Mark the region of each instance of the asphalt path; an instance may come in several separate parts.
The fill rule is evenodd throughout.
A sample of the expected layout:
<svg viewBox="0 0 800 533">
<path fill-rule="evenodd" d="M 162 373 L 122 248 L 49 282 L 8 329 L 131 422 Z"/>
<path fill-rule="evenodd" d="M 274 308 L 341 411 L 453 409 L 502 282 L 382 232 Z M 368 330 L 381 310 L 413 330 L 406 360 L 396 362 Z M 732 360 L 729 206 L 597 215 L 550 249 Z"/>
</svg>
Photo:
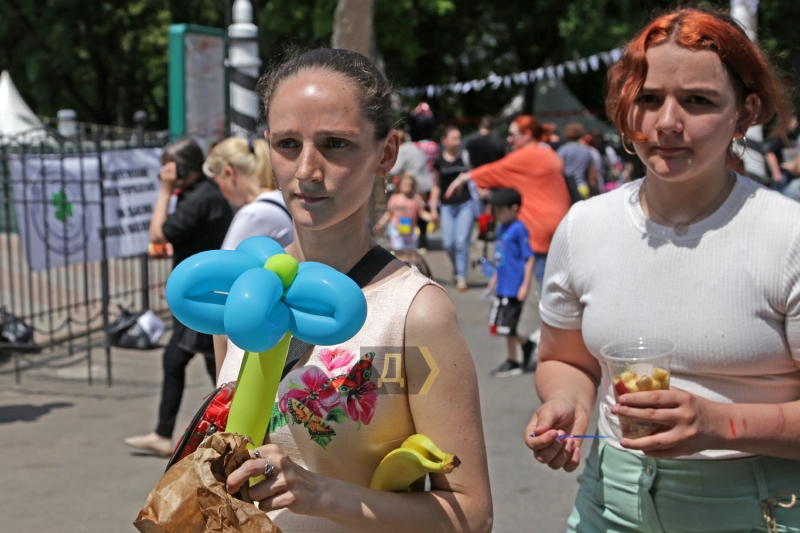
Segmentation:
<svg viewBox="0 0 800 533">
<path fill-rule="evenodd" d="M 154 427 L 159 398 L 161 350 L 139 351 L 112 349 L 114 384 L 110 388 L 104 384 L 105 368 L 101 352 L 93 353 L 95 385 L 86 384 L 87 364 L 30 370 L 24 373 L 20 384 L 15 383 L 11 361 L 0 364 L 0 532 L 24 532 L 47 531 L 106 533 L 135 531 L 132 521 L 163 472 L 166 460 L 130 449 L 122 444 L 123 437 L 148 432 Z M 494 506 L 495 533 L 535 532 L 540 533 L 562 533 L 577 489 L 576 473 L 554 472 L 536 462 L 522 441 L 523 429 L 539 402 L 535 391 L 534 374 L 498 379 L 489 374 L 505 357 L 505 339 L 488 335 L 486 321 L 490 303 L 478 301 L 486 283 L 479 269 L 471 270 L 469 291 L 457 292 L 452 284 L 452 268 L 443 251 L 431 251 L 425 256 L 433 272 L 451 296 L 477 368 Z M 188 365 L 187 388 L 176 427 L 184 428 L 212 385 L 199 355 Z M 534 295 L 525 304 L 520 331 L 526 333 L 536 329 L 539 320 Z M 481 249 L 475 246 L 473 256 L 480 256 Z"/>
</svg>

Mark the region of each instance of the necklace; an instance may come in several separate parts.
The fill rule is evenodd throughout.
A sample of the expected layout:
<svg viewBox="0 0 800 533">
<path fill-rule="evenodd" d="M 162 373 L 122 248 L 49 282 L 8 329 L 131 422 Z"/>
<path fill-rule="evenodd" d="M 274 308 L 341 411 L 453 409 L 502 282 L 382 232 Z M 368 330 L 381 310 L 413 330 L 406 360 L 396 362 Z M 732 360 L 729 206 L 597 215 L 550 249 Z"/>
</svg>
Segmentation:
<svg viewBox="0 0 800 533">
<path fill-rule="evenodd" d="M 656 214 L 662 219 L 670 223 L 675 234 L 679 236 L 682 236 L 689 232 L 689 226 L 706 214 L 710 207 L 714 205 L 728 188 L 728 183 L 730 180 L 728 179 L 718 194 L 696 215 L 687 221 L 681 222 L 676 222 L 662 214 L 653 207 L 652 204 L 647 204 L 649 210 Z M 640 202 L 645 203 L 646 201 L 646 192 L 645 188 L 647 183 L 646 177 L 640 188 Z"/>
</svg>

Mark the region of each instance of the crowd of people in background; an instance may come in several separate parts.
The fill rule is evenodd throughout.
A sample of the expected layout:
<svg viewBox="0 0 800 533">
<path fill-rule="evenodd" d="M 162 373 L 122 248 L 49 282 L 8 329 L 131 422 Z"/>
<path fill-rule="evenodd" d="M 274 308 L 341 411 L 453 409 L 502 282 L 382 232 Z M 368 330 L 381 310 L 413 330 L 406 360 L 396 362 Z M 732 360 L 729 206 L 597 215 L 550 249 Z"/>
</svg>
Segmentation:
<svg viewBox="0 0 800 533">
<path fill-rule="evenodd" d="M 513 249 L 531 248 L 531 273 L 538 283 L 531 288 L 537 293 L 542 285 L 549 245 L 556 228 L 571 204 L 613 189 L 622 181 L 630 180 L 630 171 L 625 175 L 622 160 L 597 130 L 588 135 L 580 122 L 566 123 L 562 141 L 555 124 L 542 124 L 533 116 L 525 115 L 499 120 L 487 115 L 481 118 L 475 131 L 464 141 L 460 127 L 452 124 L 439 124 L 439 144 L 431 140 L 434 124 L 430 107 L 423 101 L 408 116 L 408 132 L 401 130 L 398 161 L 388 175 L 387 190 L 395 193 L 389 197 L 386 211 L 375 226 L 376 233 L 384 232 L 389 246 L 396 250 L 427 252 L 428 242 L 422 230 L 439 224 L 441 244 L 452 264 L 452 284 L 459 291 L 467 291 L 470 266 L 477 264 L 470 257 L 474 228 L 478 219 L 479 239 L 497 238 L 492 253 L 487 246 L 482 260 L 488 264 L 489 292 L 494 293 L 498 280 L 490 272 L 504 271 L 506 259 L 502 251 L 505 227 L 495 212 L 508 206 L 498 206 L 492 190 L 502 188 L 520 195 L 521 201 L 515 205 L 515 218 L 519 216 L 519 227 L 524 229 L 525 245 L 516 244 Z M 516 332 L 516 325 L 529 289 L 530 280 L 526 278 L 522 288 L 516 287 L 507 294 L 495 293 L 489 316 L 491 333 L 508 337 L 508 357 L 492 374 L 498 377 L 514 376 L 536 368 L 531 356 L 538 338 L 538 331 L 524 337 Z M 503 141 L 494 131 L 506 129 L 508 134 Z M 524 267 L 517 272 L 521 284 Z M 486 220 L 491 224 L 487 233 Z"/>
</svg>

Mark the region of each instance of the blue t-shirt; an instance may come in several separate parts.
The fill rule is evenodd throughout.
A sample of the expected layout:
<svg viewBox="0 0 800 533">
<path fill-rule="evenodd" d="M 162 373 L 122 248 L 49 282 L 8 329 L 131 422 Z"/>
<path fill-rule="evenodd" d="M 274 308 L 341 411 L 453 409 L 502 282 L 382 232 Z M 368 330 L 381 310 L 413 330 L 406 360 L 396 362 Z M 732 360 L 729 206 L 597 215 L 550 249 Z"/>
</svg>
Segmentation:
<svg viewBox="0 0 800 533">
<path fill-rule="evenodd" d="M 497 280 L 496 293 L 498 297 L 511 297 L 516 298 L 524 278 L 524 270 L 527 259 L 534 255 L 529 243 L 528 233 L 523 223 L 516 219 L 509 224 L 498 224 L 494 252 L 495 265 L 497 273 Z"/>
</svg>

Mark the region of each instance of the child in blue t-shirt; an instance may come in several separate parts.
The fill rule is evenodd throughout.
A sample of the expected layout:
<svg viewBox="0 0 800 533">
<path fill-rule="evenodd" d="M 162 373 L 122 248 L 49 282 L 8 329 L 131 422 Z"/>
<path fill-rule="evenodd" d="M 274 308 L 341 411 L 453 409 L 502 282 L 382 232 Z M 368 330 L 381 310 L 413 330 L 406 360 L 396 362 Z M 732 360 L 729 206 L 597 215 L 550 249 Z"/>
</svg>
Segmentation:
<svg viewBox="0 0 800 533">
<path fill-rule="evenodd" d="M 517 190 L 510 188 L 494 190 L 489 200 L 494 209 L 495 218 L 498 223 L 494 251 L 495 269 L 489 282 L 487 290 L 495 292 L 489 319 L 490 334 L 494 335 L 498 334 L 507 336 L 508 358 L 491 374 L 496 377 L 505 377 L 522 374 L 529 366 L 534 343 L 530 340 L 517 334 L 517 328 L 523 305 L 528 293 L 534 265 L 534 254 L 530 247 L 526 227 L 516 218 L 521 205 L 521 196 Z M 523 361 L 519 362 L 517 351 L 518 344 L 522 347 Z"/>
</svg>

